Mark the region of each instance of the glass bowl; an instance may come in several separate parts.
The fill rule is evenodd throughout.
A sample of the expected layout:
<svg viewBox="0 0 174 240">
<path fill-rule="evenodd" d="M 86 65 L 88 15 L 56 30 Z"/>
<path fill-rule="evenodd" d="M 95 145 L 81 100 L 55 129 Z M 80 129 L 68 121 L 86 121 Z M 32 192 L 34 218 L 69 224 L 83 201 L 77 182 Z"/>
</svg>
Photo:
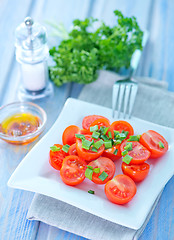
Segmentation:
<svg viewBox="0 0 174 240">
<path fill-rule="evenodd" d="M 45 112 L 42 108 L 35 104 L 30 102 L 14 102 L 1 107 L 0 108 L 0 125 L 1 129 L 0 134 L 0 139 L 1 139 L 9 143 L 16 144 L 25 144 L 29 143 L 33 141 L 44 131 L 47 119 L 47 116 Z M 12 116 L 14 116 L 17 114 L 21 114 L 24 113 L 31 114 L 39 120 L 38 127 L 32 132 L 25 134 L 27 135 L 15 136 L 9 135 L 3 130 L 1 123 Z"/>
</svg>

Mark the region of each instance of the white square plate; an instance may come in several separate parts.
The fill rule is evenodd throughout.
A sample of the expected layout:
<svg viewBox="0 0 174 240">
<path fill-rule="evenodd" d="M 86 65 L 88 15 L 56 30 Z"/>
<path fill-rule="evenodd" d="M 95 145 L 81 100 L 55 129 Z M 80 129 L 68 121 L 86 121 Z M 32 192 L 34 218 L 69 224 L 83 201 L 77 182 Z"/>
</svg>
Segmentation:
<svg viewBox="0 0 174 240">
<path fill-rule="evenodd" d="M 21 189 L 46 195 L 65 202 L 102 218 L 133 229 L 137 229 L 141 227 L 147 216 L 156 198 L 165 185 L 173 175 L 174 171 L 174 163 L 173 159 L 174 155 L 174 130 L 169 128 L 158 125 L 135 118 L 133 118 L 129 121 L 135 130 L 135 134 L 140 134 L 150 129 L 158 132 L 165 137 L 169 144 L 169 151 L 164 156 L 159 159 L 153 160 L 148 160 L 151 166 L 149 174 L 145 180 L 137 185 L 137 192 L 134 198 L 128 204 L 121 206 L 112 203 L 107 200 L 104 191 L 104 186 L 100 186 L 93 183 L 86 178 L 83 183 L 74 187 L 67 186 L 60 180 L 59 172 L 53 169 L 49 164 L 48 159 L 50 147 L 54 144 L 62 142 L 61 137 L 64 130 L 68 125 L 76 125 L 80 127 L 84 116 L 95 114 L 102 115 L 110 119 L 111 122 L 116 121 L 111 116 L 111 109 L 69 98 L 66 102 L 62 111 L 52 128 L 50 130 L 25 157 L 12 175 L 8 182 L 9 187 Z M 121 168 L 121 160 L 116 162 L 116 175 L 122 173 Z M 87 193 L 91 189 L 95 191 L 94 195 Z"/>
</svg>

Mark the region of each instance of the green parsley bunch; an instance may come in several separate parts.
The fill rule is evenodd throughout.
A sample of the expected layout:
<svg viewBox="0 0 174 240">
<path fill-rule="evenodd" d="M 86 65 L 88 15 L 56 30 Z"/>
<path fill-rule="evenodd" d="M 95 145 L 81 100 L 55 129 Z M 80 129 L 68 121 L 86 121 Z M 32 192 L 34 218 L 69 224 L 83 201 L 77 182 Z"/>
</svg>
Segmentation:
<svg viewBox="0 0 174 240">
<path fill-rule="evenodd" d="M 49 68 L 50 79 L 58 86 L 68 82 L 75 82 L 83 84 L 87 84 L 96 80 L 98 75 L 98 70 L 105 68 L 105 69 L 117 71 L 122 67 L 129 68 L 132 55 L 136 49 L 142 50 L 142 40 L 143 34 L 137 22 L 135 17 L 128 18 L 123 16 L 123 14 L 117 10 L 113 12 L 117 18 L 116 26 L 110 27 L 103 22 L 99 28 L 92 32 L 89 31 L 89 28 L 94 26 L 94 23 L 99 20 L 91 18 L 87 18 L 83 21 L 77 19 L 73 21 L 73 27 L 72 31 L 68 33 L 67 37 L 62 41 L 58 47 L 54 47 L 50 49 L 50 53 L 55 63 L 55 65 Z"/>
</svg>

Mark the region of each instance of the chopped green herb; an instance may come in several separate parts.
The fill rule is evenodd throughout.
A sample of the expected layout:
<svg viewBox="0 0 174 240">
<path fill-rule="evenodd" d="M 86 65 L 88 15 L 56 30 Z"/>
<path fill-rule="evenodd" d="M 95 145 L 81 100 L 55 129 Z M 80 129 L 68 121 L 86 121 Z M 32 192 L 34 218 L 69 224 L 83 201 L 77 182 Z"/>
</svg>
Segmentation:
<svg viewBox="0 0 174 240">
<path fill-rule="evenodd" d="M 62 151 L 66 152 L 67 154 L 68 152 L 70 147 L 71 146 L 67 144 L 62 147 Z"/>
<path fill-rule="evenodd" d="M 90 127 L 90 132 L 93 132 L 98 130 L 98 125 L 97 125 Z"/>
<path fill-rule="evenodd" d="M 49 148 L 53 151 L 53 152 L 62 150 L 59 148 L 61 147 L 53 146 Z"/>
<path fill-rule="evenodd" d="M 109 140 L 109 139 L 105 134 L 104 136 L 102 133 L 101 138 L 105 141 Z"/>
<path fill-rule="evenodd" d="M 113 148 L 112 147 L 112 141 L 111 140 L 107 141 L 109 140 L 105 141 L 104 140 L 105 149 Z"/>
<path fill-rule="evenodd" d="M 129 133 L 129 131 L 126 131 L 122 130 L 122 134 L 123 132 L 126 136 L 126 138 Z"/>
<path fill-rule="evenodd" d="M 117 139 L 120 140 L 124 140 L 126 138 L 126 134 L 124 133 L 120 133 L 116 135 L 116 141 Z"/>
<path fill-rule="evenodd" d="M 89 150 L 91 145 L 94 143 L 89 141 L 90 140 L 83 139 L 82 142 L 82 148 L 85 148 L 83 149 Z"/>
<path fill-rule="evenodd" d="M 105 135 L 107 132 L 109 128 L 110 127 L 104 127 L 103 134 Z"/>
<path fill-rule="evenodd" d="M 116 136 L 121 132 L 114 130 L 114 137 L 116 140 Z"/>
<path fill-rule="evenodd" d="M 100 168 L 94 168 L 93 172 L 94 170 L 94 173 L 100 173 Z"/>
<path fill-rule="evenodd" d="M 164 148 L 164 144 L 160 141 L 159 143 L 159 147 L 162 148 Z"/>
<path fill-rule="evenodd" d="M 95 193 L 93 190 L 89 190 L 88 193 L 93 194 Z"/>
<path fill-rule="evenodd" d="M 132 150 L 132 142 L 128 143 L 126 143 L 126 146 L 124 148 L 125 150 L 130 151 Z"/>
<path fill-rule="evenodd" d="M 116 145 L 121 144 L 122 140 L 116 140 L 115 142 L 114 140 L 114 145 Z"/>
<path fill-rule="evenodd" d="M 127 155 L 123 157 L 122 161 L 126 163 L 127 164 L 129 164 L 131 162 L 132 158 L 132 157 L 127 154 Z"/>
<path fill-rule="evenodd" d="M 129 139 L 126 141 L 139 141 L 139 140 L 141 136 L 142 135 L 137 135 L 133 136 L 129 136 Z"/>
<path fill-rule="evenodd" d="M 115 155 L 117 155 L 118 151 L 118 149 L 114 149 L 116 150 L 112 153 Z"/>
<path fill-rule="evenodd" d="M 104 144 L 104 141 L 102 139 L 98 141 L 93 144 L 93 148 L 94 146 L 97 150 L 98 149 Z"/>
<path fill-rule="evenodd" d="M 121 153 L 122 156 L 126 156 L 124 155 L 128 154 L 128 152 L 129 151 L 125 150 Z"/>
<path fill-rule="evenodd" d="M 110 131 L 108 133 L 109 138 L 112 139 L 112 135 Z"/>
<path fill-rule="evenodd" d="M 94 131 L 92 135 L 92 138 L 97 139 L 99 138 L 100 134 L 99 132 Z"/>
<path fill-rule="evenodd" d="M 92 146 L 91 151 L 96 152 L 98 152 L 96 148 Z"/>
<path fill-rule="evenodd" d="M 94 170 L 87 167 L 86 171 L 85 172 L 85 177 L 91 180 L 92 180 L 93 171 Z"/>
<path fill-rule="evenodd" d="M 93 167 L 88 165 L 86 167 L 92 170 L 93 170 Z"/>
<path fill-rule="evenodd" d="M 103 171 L 99 176 L 99 177 L 103 182 L 108 176 L 108 174 L 107 173 Z"/>
<path fill-rule="evenodd" d="M 83 134 L 75 134 L 75 137 L 81 139 L 81 140 L 86 138 L 85 137 Z"/>
</svg>

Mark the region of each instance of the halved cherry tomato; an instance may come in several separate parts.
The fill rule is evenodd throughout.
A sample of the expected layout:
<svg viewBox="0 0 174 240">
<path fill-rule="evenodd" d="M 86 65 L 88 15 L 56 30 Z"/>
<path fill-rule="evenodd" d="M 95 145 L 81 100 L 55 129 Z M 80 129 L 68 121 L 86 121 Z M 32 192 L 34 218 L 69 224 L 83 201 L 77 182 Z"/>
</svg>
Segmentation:
<svg viewBox="0 0 174 240">
<path fill-rule="evenodd" d="M 151 153 L 151 158 L 156 158 L 160 157 L 167 152 L 168 148 L 168 144 L 166 140 L 165 140 L 163 136 L 156 132 L 152 130 L 149 130 L 141 135 L 140 139 L 140 143 L 146 147 Z M 164 145 L 164 149 L 163 147 L 160 147 L 159 142 L 160 142 Z"/>
<path fill-rule="evenodd" d="M 112 179 L 115 173 L 115 165 L 112 160 L 108 159 L 110 158 L 103 157 L 101 157 L 89 163 L 88 166 L 92 166 L 94 168 L 100 168 L 100 172 L 98 173 L 93 172 L 92 179 L 93 182 L 97 184 L 104 184 L 110 180 L 111 179 Z M 103 171 L 108 174 L 108 177 L 104 180 L 102 181 L 99 177 L 102 173 Z"/>
<path fill-rule="evenodd" d="M 134 135 L 134 130 L 132 126 L 126 121 L 120 120 L 116 121 L 114 121 L 111 125 L 111 129 L 117 131 L 121 132 L 120 133 L 124 130 L 124 131 L 128 131 L 130 133 L 127 135 L 127 139 L 130 135 Z"/>
<path fill-rule="evenodd" d="M 84 117 L 82 122 L 82 126 L 83 128 L 88 130 L 89 129 L 91 124 L 97 119 L 100 118 L 104 118 L 109 121 L 108 119 L 102 116 L 98 115 L 90 115 L 85 117 Z"/>
<path fill-rule="evenodd" d="M 146 148 L 140 143 L 137 141 L 132 141 L 132 150 L 128 152 L 128 155 L 132 157 L 133 158 L 130 163 L 131 164 L 140 164 L 146 161 L 150 156 L 150 151 Z M 121 152 L 122 152 L 126 149 L 123 148 L 126 146 L 126 143 L 131 143 L 127 141 L 124 141 L 121 145 L 120 150 L 121 148 Z"/>
<path fill-rule="evenodd" d="M 121 158 L 122 155 L 121 154 L 120 145 L 122 144 L 118 144 L 118 145 L 111 147 L 113 148 L 105 149 L 102 155 L 104 157 L 110 158 L 112 161 L 115 161 Z M 118 154 L 114 154 L 114 152 L 117 150 L 118 150 L 117 153 Z"/>
<path fill-rule="evenodd" d="M 62 180 L 65 184 L 73 186 L 81 183 L 85 178 L 86 163 L 81 159 L 77 156 L 66 156 L 68 157 L 64 158 L 61 170 L 60 171 L 60 176 Z"/>
<path fill-rule="evenodd" d="M 61 150 L 57 151 L 54 151 L 50 150 L 49 155 L 49 162 L 51 166 L 57 170 L 60 170 L 62 166 L 63 159 L 67 156 L 68 156 L 68 153 L 65 152 Z M 55 144 L 53 145 L 59 148 L 62 149 L 63 145 L 59 144 Z"/>
<path fill-rule="evenodd" d="M 137 165 L 129 164 L 127 164 L 123 162 L 122 165 L 122 170 L 124 174 L 132 178 L 135 182 L 139 182 L 143 180 L 147 177 L 150 167 L 149 164 L 145 163 Z"/>
<path fill-rule="evenodd" d="M 86 161 L 88 161 L 88 162 L 98 158 L 101 156 L 104 150 L 105 149 L 104 144 L 96 151 L 98 152 L 95 152 L 90 149 L 91 150 L 87 150 L 83 148 L 82 147 L 82 140 L 80 139 L 76 139 L 76 148 L 78 156 Z M 86 140 L 91 141 L 92 141 L 92 136 L 90 135 L 85 135 Z M 98 141 L 99 140 L 94 140 L 94 142 Z"/>
<path fill-rule="evenodd" d="M 116 204 L 123 204 L 127 203 L 133 198 L 137 191 L 136 186 L 133 180 L 129 177 L 125 175 L 117 175 L 111 180 L 106 183 L 105 188 L 105 193 L 108 199 L 112 202 Z"/>
<path fill-rule="evenodd" d="M 79 134 L 90 135 L 91 134 L 92 136 L 92 132 L 90 132 L 89 128 L 88 130 L 86 129 L 80 129 L 80 130 Z"/>
<path fill-rule="evenodd" d="M 76 141 L 75 133 L 76 134 L 80 132 L 80 128 L 74 125 L 71 125 L 69 126 L 65 129 L 63 133 L 62 138 L 63 145 L 67 145 L 65 144 L 71 145 L 75 143 Z"/>
<path fill-rule="evenodd" d="M 76 143 L 75 143 L 70 146 L 68 151 L 69 155 L 77 155 L 76 147 Z"/>
</svg>

